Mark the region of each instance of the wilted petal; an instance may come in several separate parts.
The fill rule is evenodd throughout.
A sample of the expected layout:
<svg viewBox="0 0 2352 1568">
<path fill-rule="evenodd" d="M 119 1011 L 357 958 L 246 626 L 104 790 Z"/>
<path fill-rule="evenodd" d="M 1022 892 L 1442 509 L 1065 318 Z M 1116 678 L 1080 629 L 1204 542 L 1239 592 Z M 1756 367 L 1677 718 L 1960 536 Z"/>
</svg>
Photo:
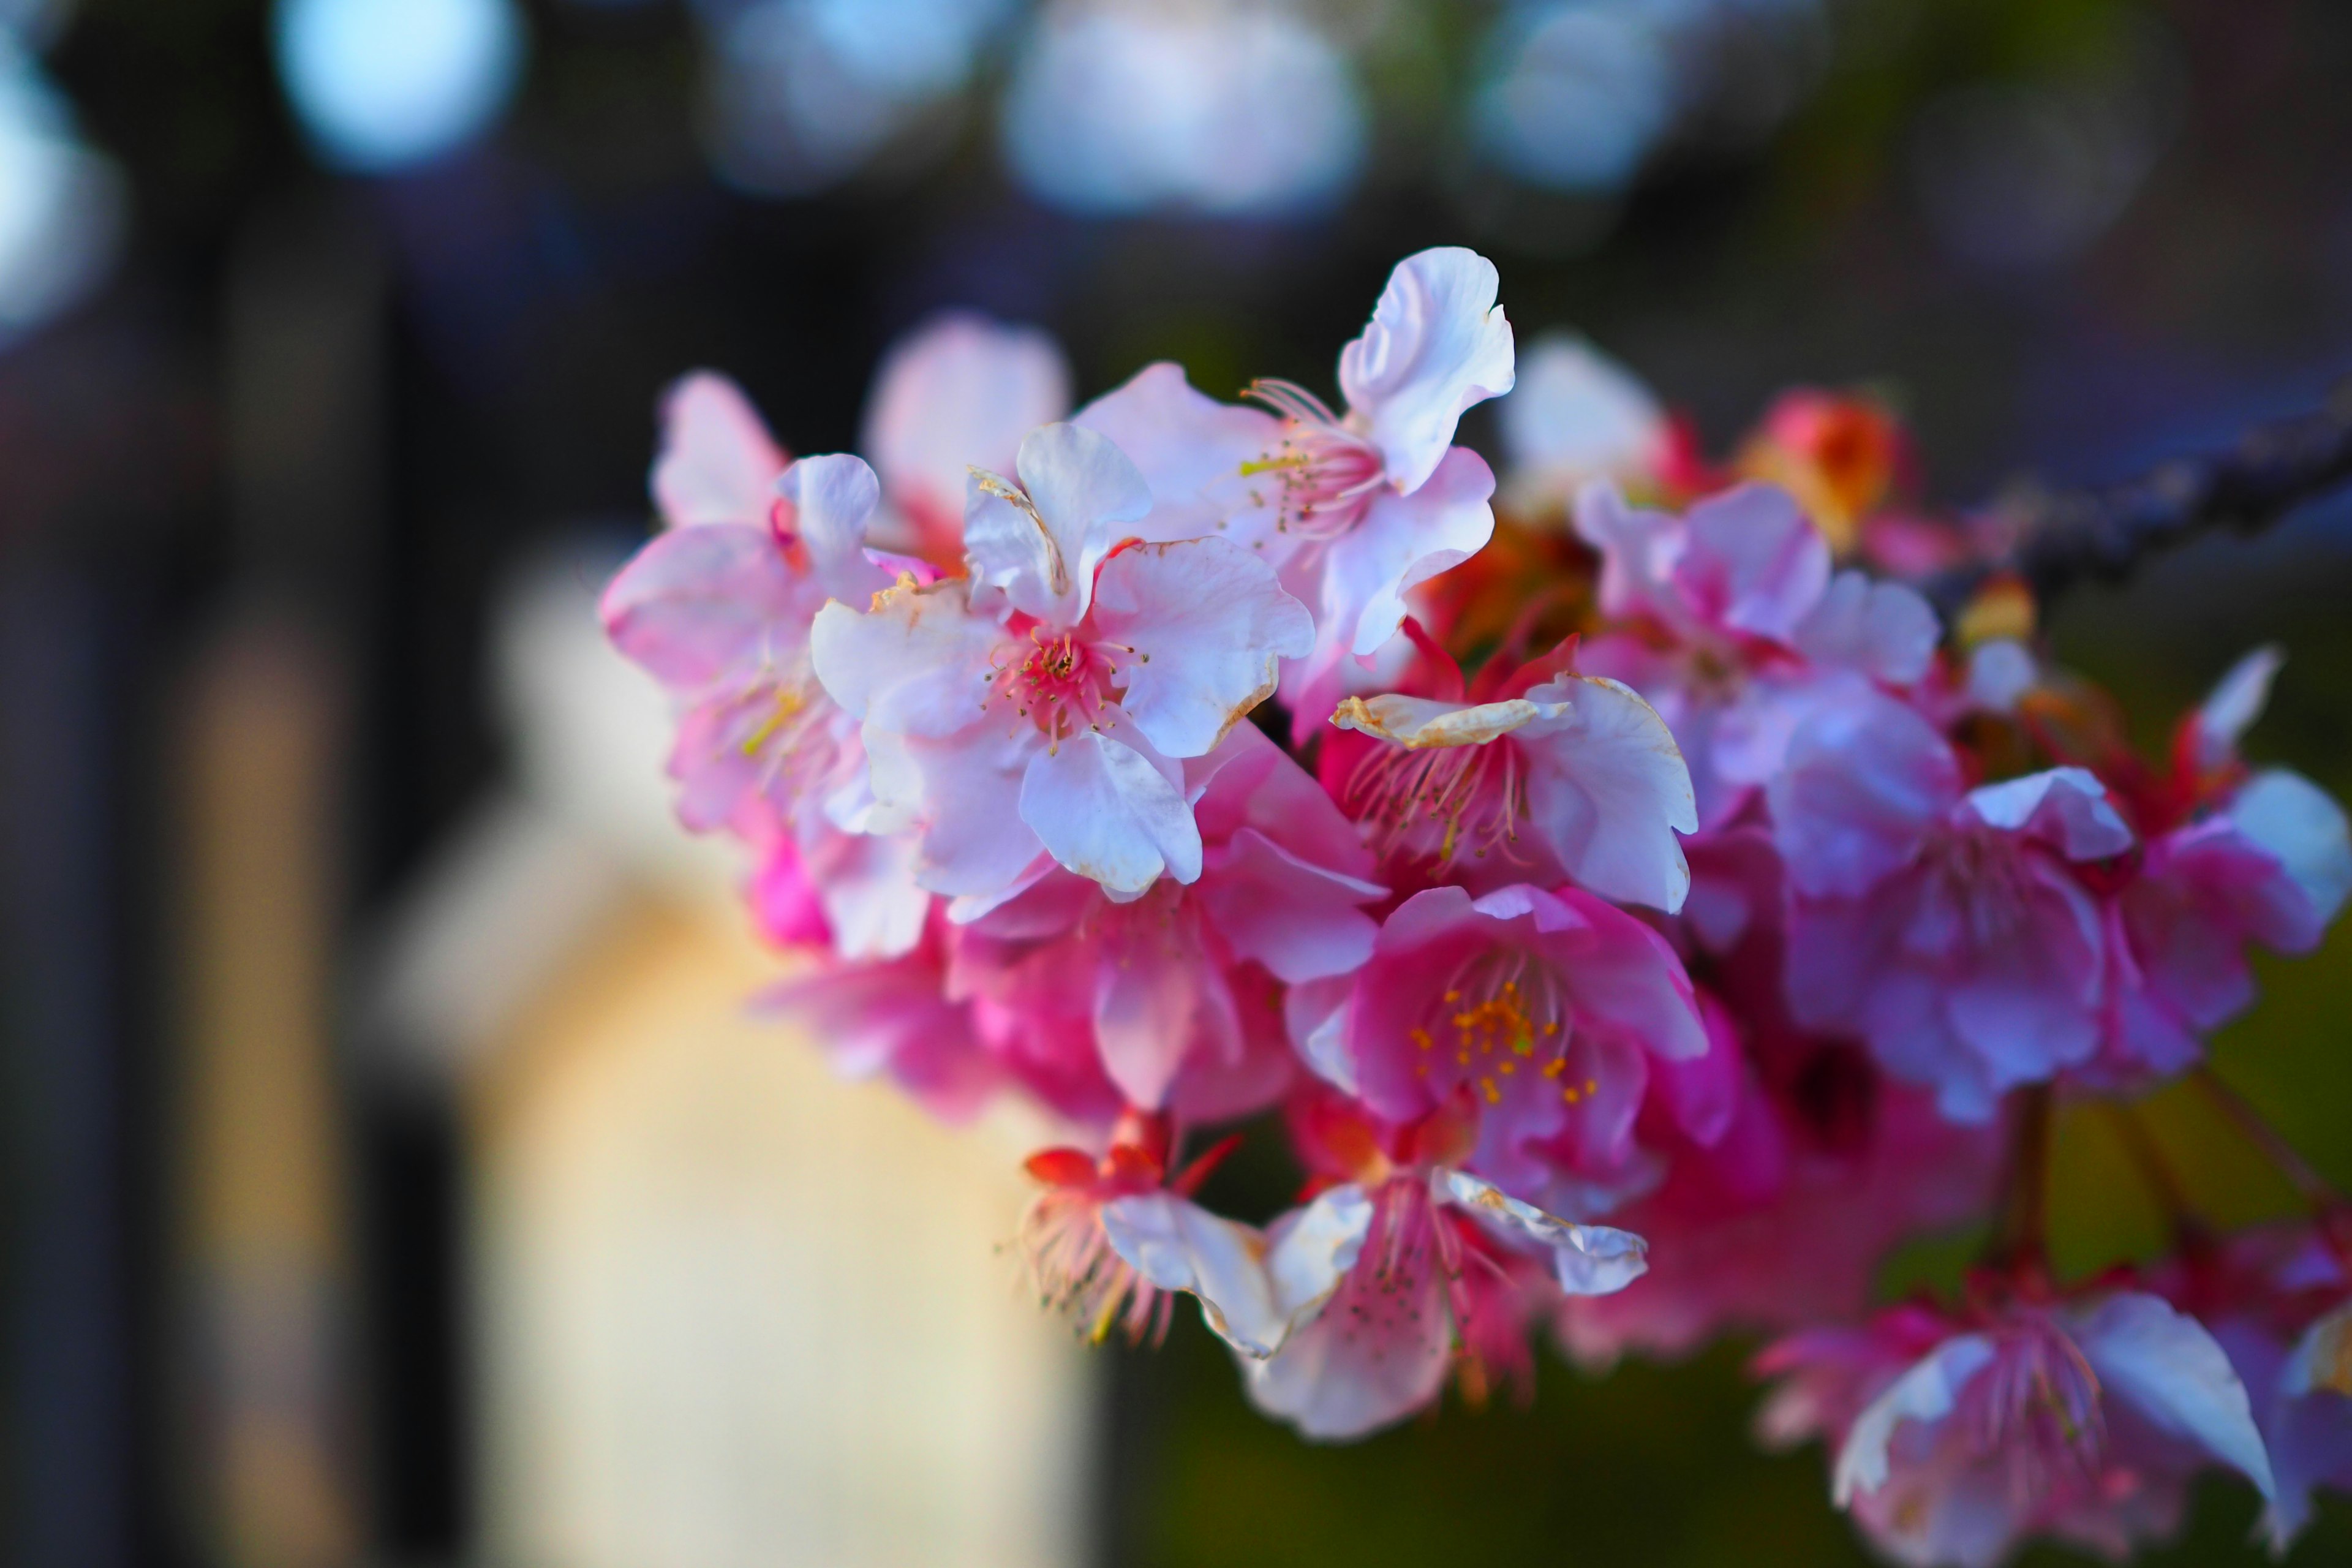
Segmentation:
<svg viewBox="0 0 2352 1568">
<path fill-rule="evenodd" d="M 1519 699 L 1481 704 L 1452 703 L 1390 692 L 1368 699 L 1349 697 L 1340 702 L 1329 721 L 1339 728 L 1356 731 L 1411 750 L 1483 744 L 1530 724 L 1546 714 L 1534 701 Z"/>
<path fill-rule="evenodd" d="M 1547 1249 L 1552 1256 L 1555 1277 L 1565 1293 L 1580 1296 L 1609 1295 L 1622 1289 L 1647 1270 L 1646 1244 L 1641 1237 L 1613 1227 L 1580 1225 L 1559 1218 L 1535 1206 L 1508 1196 L 1493 1184 L 1463 1170 L 1442 1169 L 1433 1172 L 1433 1197 L 1465 1209 L 1505 1238 Z"/>
<path fill-rule="evenodd" d="M 1132 650 L 1122 661 L 1125 687 L 1120 705 L 1162 754 L 1179 758 L 1203 755 L 1276 689 L 1280 658 L 1304 656 L 1312 646 L 1315 626 L 1306 607 L 1282 589 L 1271 567 L 1222 538 L 1201 538 L 1173 543 L 1129 545 L 1105 561 L 1097 576 L 1092 625 L 1100 640 Z"/>
<path fill-rule="evenodd" d="M 746 397 L 731 380 L 711 372 L 698 372 L 680 379 L 666 395 L 662 410 L 663 447 L 650 474 L 650 489 L 664 520 L 672 529 L 707 524 L 733 524 L 766 528 L 775 499 L 775 484 L 787 461 Z"/>
<path fill-rule="evenodd" d="M 1066 738 L 1054 750 L 1034 754 L 1020 791 L 1020 816 L 1063 866 L 1102 885 L 1114 897 L 1139 895 L 1164 871 L 1181 882 L 1193 882 L 1201 873 L 1202 846 L 1189 804 L 1181 791 L 1181 773 L 1172 763 L 1125 742 L 1090 730 Z"/>
<path fill-rule="evenodd" d="M 1689 886 L 1689 869 L 1676 833 L 1694 833 L 1699 826 L 1688 767 L 1664 721 L 1650 705 L 1623 684 L 1601 678 L 1565 676 L 1527 693 L 1544 716 L 1511 737 L 1526 762 L 1528 817 L 1572 879 L 1604 897 L 1652 906 L 1672 913 L 1680 909 Z"/>
<path fill-rule="evenodd" d="M 1887 1387 L 1856 1417 L 1838 1455 L 1833 1471 L 1832 1498 L 1837 1507 L 1846 1508 L 1858 1493 L 1874 1493 L 1885 1485 L 1889 1474 L 1888 1451 L 1897 1427 L 1907 1420 L 1935 1425 L 1949 1417 L 1961 1389 L 1995 1358 L 1994 1346 L 1983 1335 L 1967 1334 L 1947 1339 Z"/>
<path fill-rule="evenodd" d="M 2158 1298 L 2140 1292 L 2125 1292 L 2109 1299 L 2075 1329 L 2075 1342 L 2104 1384 L 2106 1396 L 2127 1402 L 2160 1431 L 2189 1441 L 2245 1474 L 2268 1499 L 2277 1495 L 2270 1463 L 2245 1391 L 2226 1354 L 2203 1326 Z"/>
<path fill-rule="evenodd" d="M 1399 492 L 1411 494 L 1427 481 L 1447 452 L 1462 413 L 1482 400 L 1510 392 L 1515 378 L 1512 331 L 1498 303 L 1499 277 L 1492 262 L 1464 247 L 1436 247 L 1407 258 L 1394 268 L 1364 332 L 1342 350 L 1339 377 L 1352 415 L 1365 422 L 1369 437 L 1381 454 L 1390 481 Z"/>
</svg>

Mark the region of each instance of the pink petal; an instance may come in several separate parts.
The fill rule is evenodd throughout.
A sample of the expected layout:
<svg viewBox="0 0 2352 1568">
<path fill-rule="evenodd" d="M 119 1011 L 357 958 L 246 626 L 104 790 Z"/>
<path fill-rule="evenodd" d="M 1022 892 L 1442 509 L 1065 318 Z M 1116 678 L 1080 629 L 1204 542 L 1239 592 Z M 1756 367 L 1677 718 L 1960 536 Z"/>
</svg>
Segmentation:
<svg viewBox="0 0 2352 1568">
<path fill-rule="evenodd" d="M 1591 677 L 1563 677 L 1527 692 L 1528 700 L 1555 710 L 1498 743 L 1517 746 L 1527 765 L 1525 789 L 1529 821 L 1575 881 L 1606 897 L 1674 911 L 1680 909 L 1689 886 L 1689 869 L 1675 834 L 1696 832 L 1698 821 L 1689 771 L 1664 722 L 1649 704 L 1619 682 Z"/>
<path fill-rule="evenodd" d="M 1163 362 L 1147 367 L 1121 387 L 1085 406 L 1072 421 L 1110 437 L 1137 465 L 1152 491 L 1152 510 L 1133 531 L 1142 538 L 1165 542 L 1227 532 L 1246 547 L 1263 542 L 1275 510 L 1253 500 L 1254 491 L 1263 495 L 1265 480 L 1251 481 L 1243 466 L 1275 450 L 1282 438 L 1281 421 L 1262 410 L 1217 402 L 1190 386 L 1181 365 Z"/>
<path fill-rule="evenodd" d="M 666 522 L 672 528 L 724 523 L 765 529 L 775 499 L 774 483 L 788 463 L 747 398 L 731 380 L 714 373 L 698 371 L 681 379 L 664 395 L 662 450 L 650 474 L 649 489 Z"/>
<path fill-rule="evenodd" d="M 1090 731 L 1065 739 L 1055 751 L 1035 751 L 1020 789 L 1019 816 L 1064 867 L 1099 883 L 1115 897 L 1139 895 L 1163 873 L 1188 884 L 1201 875 L 1202 847 L 1190 807 L 1180 790 L 1181 773 L 1172 762 L 1150 752 L 1140 734 L 1125 741 Z"/>
<path fill-rule="evenodd" d="M 1397 632 L 1409 607 L 1403 596 L 1410 589 L 1475 554 L 1492 537 L 1494 477 L 1483 458 L 1465 447 L 1446 451 L 1424 485 L 1407 497 L 1376 490 L 1358 525 L 1325 547 L 1318 604 L 1318 651 L 1328 661 L 1343 652 L 1369 658 Z"/>
<path fill-rule="evenodd" d="M 754 675 L 764 658 L 798 646 L 815 605 L 786 563 L 765 524 L 760 526 L 699 525 L 674 529 L 649 541 L 607 586 L 598 606 L 608 634 L 620 651 L 673 689 L 694 691 L 723 679 Z"/>
<path fill-rule="evenodd" d="M 1811 518 L 1784 489 L 1750 482 L 1696 503 L 1686 513 L 1687 543 L 1674 566 L 1674 581 L 1688 608 L 1703 621 L 1787 645 L 1792 645 L 1798 626 L 1817 605 L 1830 581 L 1830 548 Z"/>
<path fill-rule="evenodd" d="M 934 318 L 892 345 L 880 365 L 865 416 L 860 445 L 875 465 L 893 504 L 914 516 L 924 532 L 951 538 L 960 522 L 968 468 L 1011 473 L 1023 437 L 1038 426 L 1064 417 L 1070 405 L 1069 372 L 1062 353 L 1050 335 L 1036 328 L 1006 326 L 972 312 L 954 311 Z"/>
</svg>

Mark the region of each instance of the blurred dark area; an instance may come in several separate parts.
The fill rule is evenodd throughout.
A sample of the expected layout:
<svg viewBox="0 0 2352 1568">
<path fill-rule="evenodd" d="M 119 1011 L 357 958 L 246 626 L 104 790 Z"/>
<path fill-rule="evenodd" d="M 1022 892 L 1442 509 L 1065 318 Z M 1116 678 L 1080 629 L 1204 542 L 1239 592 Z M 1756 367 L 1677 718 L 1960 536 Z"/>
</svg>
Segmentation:
<svg viewBox="0 0 2352 1568">
<path fill-rule="evenodd" d="M 940 307 L 969 306 L 1055 333 L 1087 397 L 1168 356 L 1220 395 L 1263 374 L 1323 390 L 1395 258 L 1431 243 L 1471 244 L 1496 259 L 1519 333 L 1571 325 L 1631 366 L 1724 450 L 1784 385 L 1874 386 L 1910 421 L 1930 499 L 1966 506 L 2015 479 L 2105 480 L 2319 403 L 2352 360 L 2352 8 L 2321 0 L 1690 0 L 1684 6 L 1420 0 L 1258 5 L 1320 36 L 1354 85 L 1343 170 L 1265 199 L 1169 179 L 1136 199 L 1048 166 L 1055 136 L 1000 106 L 1047 90 L 1032 29 L 1086 6 L 982 5 L 963 65 L 846 152 L 767 124 L 724 51 L 753 4 L 531 0 L 511 91 L 474 132 L 413 159 L 334 145 L 289 101 L 283 11 L 260 0 L 0 3 L 0 79 L 33 75 L 103 175 L 91 234 L 12 244 L 9 184 L 54 174 L 0 147 L 0 1213 L 8 1317 L 0 1374 L 0 1555 L 26 1566 L 477 1561 L 480 1496 L 466 1324 L 467 1126 L 451 1097 L 373 1065 L 351 1018 L 351 958 L 373 921 L 508 765 L 489 673 L 492 611 L 518 563 L 564 541 L 641 534 L 657 396 L 691 366 L 735 375 L 794 452 L 847 449 L 885 346 Z M 1444 1413 L 1352 1449 L 1315 1448 L 1249 1413 L 1226 1359 L 1187 1313 L 1160 1355 L 1110 1352 L 1092 1552 L 1104 1563 L 1856 1562 L 1816 1453 L 1762 1456 L 1749 1440 L 1743 1346 L 1595 1382 L 1547 1354 L 1534 1406 Z M 2328 505 L 2253 540 L 2217 538 L 2068 603 L 2053 627 L 2062 654 L 2124 695 L 2155 737 L 2248 644 L 2279 640 L 2293 656 L 2256 749 L 2352 794 L 2352 507 Z M 2221 1059 L 2326 1170 L 2352 1177 L 2345 940 L 2267 974 L 2271 1005 L 2224 1038 Z M 2214 1487 L 2167 1564 L 2244 1560 L 2252 1500 Z M 11 295 L 9 259 L 47 243 L 95 257 L 71 293 Z M 1671 47 L 1622 58 L 1591 18 L 1672 12 Z M 2152 1217 L 2103 1206 L 2098 1152 L 2070 1236 L 2155 1233 Z M 2279 1198 L 2227 1152 L 2214 1155 L 2222 1212 L 2256 1215 Z M 2352 1517 L 2336 1499 L 2293 1561 L 2352 1563 Z M 299 1499 L 285 1526 L 241 1533 L 254 1485 Z"/>
</svg>

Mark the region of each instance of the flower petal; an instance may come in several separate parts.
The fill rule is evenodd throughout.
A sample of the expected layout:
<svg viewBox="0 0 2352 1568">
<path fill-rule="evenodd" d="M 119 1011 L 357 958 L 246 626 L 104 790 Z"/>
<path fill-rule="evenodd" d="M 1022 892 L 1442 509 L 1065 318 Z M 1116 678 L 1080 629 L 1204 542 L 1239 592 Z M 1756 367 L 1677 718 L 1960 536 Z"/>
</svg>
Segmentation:
<svg viewBox="0 0 2352 1568">
<path fill-rule="evenodd" d="M 1512 331 L 1498 303 L 1499 275 L 1492 263 L 1470 249 L 1448 247 L 1424 250 L 1397 264 L 1363 333 L 1342 351 L 1338 376 L 1352 413 L 1362 419 L 1398 493 L 1410 494 L 1425 484 L 1449 449 L 1461 413 L 1480 401 L 1509 392 L 1515 381 Z"/>
<path fill-rule="evenodd" d="M 1172 763 L 1128 742 L 1090 730 L 1063 740 L 1057 748 L 1034 753 L 1020 790 L 1019 814 L 1063 867 L 1099 883 L 1115 897 L 1140 895 L 1163 871 L 1187 884 L 1200 876 L 1202 848 L 1189 804 L 1181 791 L 1181 773 Z"/>
<path fill-rule="evenodd" d="M 813 668 L 828 693 L 845 710 L 877 728 L 934 738 L 958 732 L 981 721 L 992 657 L 1002 640 L 1001 627 L 971 611 L 961 583 L 951 580 L 930 585 L 902 584 L 875 595 L 867 611 L 833 601 L 817 614 L 809 637 Z"/>
<path fill-rule="evenodd" d="M 867 556 L 864 548 L 867 525 L 878 499 L 878 480 L 864 460 L 851 454 L 826 454 L 802 458 L 788 468 L 777 483 L 777 493 L 794 507 L 793 534 L 807 551 L 814 581 L 827 596 L 862 608 L 875 594 L 890 585 L 891 574 Z"/>
<path fill-rule="evenodd" d="M 2284 661 L 2284 651 L 2275 645 L 2263 645 L 2245 655 L 2226 673 L 2191 719 L 2195 759 L 2200 768 L 2211 769 L 2222 766 L 2236 756 L 2238 742 L 2265 708 L 2273 681 Z"/>
<path fill-rule="evenodd" d="M 1350 973 L 1370 956 L 1378 927 L 1360 907 L 1386 896 L 1384 888 L 1304 860 L 1255 827 L 1239 829 L 1225 844 L 1209 851 L 1197 894 L 1215 928 L 1238 958 L 1260 963 L 1286 984 Z"/>
<path fill-rule="evenodd" d="M 2085 769 L 2068 765 L 1974 789 L 1964 798 L 1964 808 L 1990 826 L 2042 839 L 2074 861 L 2098 859 L 2122 853 L 2131 847 L 2135 837 L 2108 799 L 2105 784 Z"/>
<path fill-rule="evenodd" d="M 608 635 L 622 653 L 673 689 L 692 692 L 730 676 L 753 676 L 765 659 L 798 640 L 816 603 L 791 570 L 766 526 L 695 525 L 673 529 L 650 540 L 610 583 L 598 605 Z"/>
<path fill-rule="evenodd" d="M 1647 1271 L 1646 1244 L 1641 1237 L 1616 1228 L 1570 1223 L 1509 1196 L 1484 1179 L 1461 1170 L 1442 1168 L 1432 1173 L 1433 1196 L 1472 1214 L 1500 1237 L 1549 1250 L 1552 1254 L 1554 1273 L 1563 1291 L 1574 1296 L 1607 1296 L 1623 1289 Z"/>
<path fill-rule="evenodd" d="M 1566 499 L 1573 484 L 1593 478 L 1644 472 L 1663 455 L 1668 430 L 1665 414 L 1652 393 L 1639 379 L 1575 333 L 1555 330 L 1540 336 L 1519 359 L 1514 388 L 1498 406 L 1508 469 L 1557 502 Z"/>
<path fill-rule="evenodd" d="M 972 311 L 950 311 L 929 321 L 893 345 L 881 363 L 865 415 L 860 445 L 872 460 L 893 504 L 909 516 L 919 537 L 941 547 L 956 539 L 969 468 L 1011 472 L 1024 435 L 1041 425 L 1065 416 L 1070 405 L 1070 374 L 1063 353 L 1051 336 L 1037 328 L 1003 325 Z"/>
<path fill-rule="evenodd" d="M 711 372 L 696 372 L 677 382 L 663 398 L 663 446 L 650 474 L 649 488 L 665 521 L 673 528 L 709 524 L 734 524 L 766 529 L 775 498 L 775 482 L 788 461 L 740 388 L 729 378 Z"/>
<path fill-rule="evenodd" d="M 1318 600 L 1318 649 L 1366 658 L 1378 652 L 1397 631 L 1409 609 L 1402 596 L 1413 587 L 1477 553 L 1492 537 L 1494 478 L 1484 459 L 1465 447 L 1448 450 L 1425 484 L 1409 497 L 1376 490 L 1358 525 L 1326 546 Z"/>
<path fill-rule="evenodd" d="M 2231 800 L 2225 814 L 2239 832 L 2273 858 L 2304 893 L 2322 926 L 2331 922 L 2352 893 L 2352 840 L 2342 806 L 2310 781 L 2288 770 L 2269 770 L 2254 775 Z"/>
<path fill-rule="evenodd" d="M 1042 426 L 1023 440 L 1017 462 L 1018 488 L 995 474 L 974 471 L 967 487 L 965 544 L 977 606 L 989 610 L 998 598 L 1053 626 L 1073 627 L 1087 616 L 1096 568 L 1124 531 L 1119 525 L 1139 521 L 1150 510 L 1150 489 L 1134 465 L 1107 436 L 1067 423 Z"/>
<path fill-rule="evenodd" d="M 1925 677 L 1942 632 L 1934 610 L 1916 592 L 1900 584 L 1874 582 L 1858 571 L 1839 572 L 1813 608 L 1795 628 L 1793 644 L 1815 663 L 1848 668 L 1893 685 L 1909 686 Z"/>
<path fill-rule="evenodd" d="M 1945 1340 L 1874 1398 L 1853 1422 L 1838 1454 L 1833 1472 L 1832 1500 L 1840 1508 L 1848 1507 L 1858 1494 L 1874 1493 L 1886 1483 L 1889 1471 L 1889 1447 L 1897 1427 L 1907 1420 L 1934 1425 L 1950 1416 L 1961 1389 L 1995 1358 L 1994 1345 L 1983 1335 L 1965 1334 Z"/>
<path fill-rule="evenodd" d="M 1521 699 L 1479 704 L 1451 703 L 1391 692 L 1368 699 L 1350 697 L 1340 701 L 1329 722 L 1341 729 L 1356 731 L 1412 750 L 1482 744 L 1527 726 L 1546 714 L 1535 702 Z"/>
<path fill-rule="evenodd" d="M 1674 567 L 1674 581 L 1687 608 L 1706 622 L 1790 646 L 1800 625 L 1816 608 L 1828 584 L 1831 572 L 1831 548 L 1811 519 L 1788 492 L 1769 484 L 1747 483 L 1693 505 L 1685 517 L 1687 542 Z"/>
<path fill-rule="evenodd" d="M 1572 879 L 1602 896 L 1674 912 L 1681 909 L 1691 878 L 1676 833 L 1696 833 L 1698 820 L 1690 773 L 1669 729 L 1654 710 L 1625 685 L 1601 677 L 1562 676 L 1527 693 L 1544 716 L 1511 737 L 1527 763 L 1526 794 L 1528 818 Z"/>
<path fill-rule="evenodd" d="M 1242 466 L 1275 449 L 1281 439 L 1281 421 L 1262 410 L 1218 402 L 1190 386 L 1181 365 L 1164 362 L 1148 366 L 1122 386 L 1085 406 L 1072 422 L 1108 436 L 1132 459 L 1150 485 L 1152 510 L 1133 531 L 1142 538 L 1164 542 L 1225 533 L 1245 547 L 1265 542 L 1263 532 L 1279 510 L 1255 503 Z"/>
<path fill-rule="evenodd" d="M 1814 703 L 1790 740 L 1782 770 L 1766 784 L 1775 838 L 1794 887 L 1809 895 L 1854 896 L 1913 859 L 1937 820 L 1960 794 L 1958 764 L 1944 737 L 1915 710 L 1848 676 L 1850 686 Z"/>
<path fill-rule="evenodd" d="M 1282 589 L 1272 569 L 1244 550 L 1221 538 L 1201 538 L 1171 543 L 1129 545 L 1103 563 L 1097 580 L 1091 626 L 1101 641 L 1131 648 L 1132 659 L 1122 659 L 1125 689 L 1120 702 L 1134 723 L 1163 755 L 1180 758 L 1203 755 L 1276 689 L 1280 658 L 1304 656 L 1312 646 L 1315 626 L 1306 607 Z"/>
<path fill-rule="evenodd" d="M 2271 1466 L 2247 1394 L 2223 1351 L 2203 1326 L 2153 1295 L 2126 1291 L 2109 1299 L 2076 1328 L 2076 1343 L 2105 1385 L 2106 1396 L 2125 1400 L 2161 1431 L 2189 1441 L 2245 1474 L 2268 1500 L 2277 1494 Z"/>
</svg>

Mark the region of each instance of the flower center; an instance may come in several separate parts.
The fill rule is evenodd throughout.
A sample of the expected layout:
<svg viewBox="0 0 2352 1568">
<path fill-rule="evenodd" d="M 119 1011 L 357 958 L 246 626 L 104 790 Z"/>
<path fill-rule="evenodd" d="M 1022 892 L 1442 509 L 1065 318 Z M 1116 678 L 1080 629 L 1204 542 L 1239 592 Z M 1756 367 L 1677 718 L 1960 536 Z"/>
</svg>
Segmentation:
<svg viewBox="0 0 2352 1568">
<path fill-rule="evenodd" d="M 1026 647 L 1015 641 L 1003 645 L 993 658 L 984 709 L 1002 702 L 1011 705 L 1016 717 L 1032 721 L 1053 747 L 1082 730 L 1108 727 L 1103 714 L 1114 700 L 1110 686 L 1118 670 L 1111 653 L 1126 651 L 1113 645 L 1091 646 L 1069 632 L 1051 633 L 1042 626 L 1032 626 Z"/>
<path fill-rule="evenodd" d="M 1369 827 L 1374 850 L 1384 858 L 1411 850 L 1442 868 L 1452 865 L 1465 846 L 1475 858 L 1496 850 L 1510 859 L 1524 795 L 1516 750 L 1505 742 L 1486 744 L 1412 749 L 1386 742 L 1373 746 L 1352 769 L 1344 790 L 1348 808 Z"/>
<path fill-rule="evenodd" d="M 1408 1035 L 1424 1058 L 1417 1069 L 1422 1076 L 1473 1084 L 1486 1104 L 1498 1104 L 1511 1081 L 1523 1076 L 1556 1089 L 1564 1102 L 1574 1105 L 1598 1089 L 1591 1079 L 1570 1079 L 1566 1052 L 1569 1043 L 1568 1011 L 1551 970 L 1522 952 L 1486 952 L 1466 963 L 1427 1010 L 1421 1024 Z"/>
<path fill-rule="evenodd" d="M 1361 516 L 1364 500 L 1385 478 L 1380 454 L 1305 389 L 1280 380 L 1260 380 L 1253 384 L 1247 393 L 1285 416 L 1281 437 L 1271 450 L 1240 467 L 1243 478 L 1269 482 L 1273 492 L 1252 489 L 1252 502 L 1276 511 L 1276 532 L 1315 540 L 1330 539 L 1349 531 Z"/>
</svg>

